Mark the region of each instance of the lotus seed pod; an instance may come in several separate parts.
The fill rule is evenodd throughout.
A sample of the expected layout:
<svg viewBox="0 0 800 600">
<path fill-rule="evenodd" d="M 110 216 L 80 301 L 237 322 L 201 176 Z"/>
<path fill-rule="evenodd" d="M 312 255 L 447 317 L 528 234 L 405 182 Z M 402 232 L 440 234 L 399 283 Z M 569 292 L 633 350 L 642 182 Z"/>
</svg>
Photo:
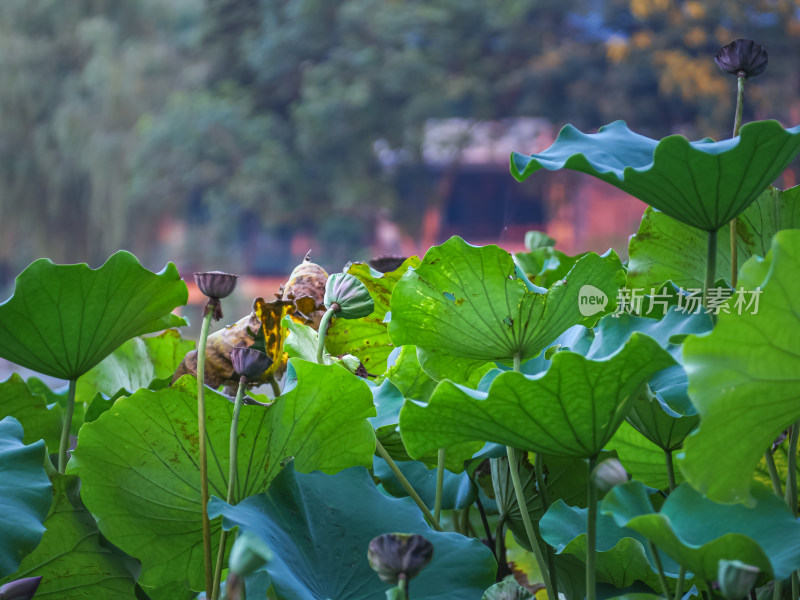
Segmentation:
<svg viewBox="0 0 800 600">
<path fill-rule="evenodd" d="M 231 350 L 231 362 L 236 373 L 249 379 L 254 379 L 260 376 L 271 366 L 272 362 L 271 358 L 261 351 L 251 347 L 243 346 L 237 346 Z"/>
<path fill-rule="evenodd" d="M 766 69 L 768 61 L 768 55 L 763 46 L 750 39 L 738 39 L 720 48 L 714 58 L 715 62 L 721 69 L 738 77 L 750 78 L 759 75 Z"/>
<path fill-rule="evenodd" d="M 291 273 L 289 278 L 283 288 L 282 300 L 293 300 L 299 305 L 302 298 L 306 297 L 311 298 L 311 308 L 305 311 L 304 316 L 309 318 L 313 322 L 313 326 L 316 330 L 325 310 L 316 310 L 315 306 L 322 306 L 328 276 L 327 272 L 319 265 L 310 261 L 310 250 L 302 263 L 296 266 Z"/>
<path fill-rule="evenodd" d="M 328 308 L 335 304 L 339 306 L 335 316 L 349 319 L 355 319 L 367 316 L 374 311 L 374 302 L 366 286 L 355 276 L 345 273 L 335 273 L 328 278 L 325 288 L 324 305 Z"/>
<path fill-rule="evenodd" d="M 220 320 L 223 316 L 220 299 L 229 296 L 235 288 L 238 276 L 217 271 L 194 273 L 195 282 L 202 293 L 209 298 L 204 308 L 203 314 L 204 318 L 210 311 L 212 314 L 212 320 L 216 321 Z"/>
<path fill-rule="evenodd" d="M 400 578 L 409 580 L 416 576 L 432 559 L 433 551 L 433 545 L 423 536 L 416 534 L 388 533 L 373 538 L 369 544 L 368 553 L 368 560 L 371 568 L 377 572 L 382 581 L 395 586 Z"/>
</svg>

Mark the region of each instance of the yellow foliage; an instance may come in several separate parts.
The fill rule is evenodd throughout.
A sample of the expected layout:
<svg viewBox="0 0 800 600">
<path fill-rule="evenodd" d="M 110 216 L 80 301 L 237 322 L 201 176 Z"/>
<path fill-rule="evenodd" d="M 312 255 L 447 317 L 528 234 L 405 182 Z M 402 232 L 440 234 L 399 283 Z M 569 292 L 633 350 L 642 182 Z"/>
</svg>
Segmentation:
<svg viewBox="0 0 800 600">
<path fill-rule="evenodd" d="M 684 41 L 687 46 L 692 47 L 696 47 L 705 44 L 707 36 L 703 28 L 698 26 L 691 29 L 684 35 Z"/>
<path fill-rule="evenodd" d="M 625 39 L 619 36 L 611 36 L 606 43 L 606 56 L 609 61 L 615 64 L 619 63 L 625 60 L 629 54 L 629 48 Z"/>
<path fill-rule="evenodd" d="M 670 50 L 658 51 L 654 56 L 655 63 L 663 67 L 659 80 L 660 90 L 668 94 L 679 93 L 684 101 L 692 101 L 701 96 L 723 96 L 729 92 L 725 79 L 717 71 L 714 63 L 703 58 L 693 58 L 680 51 Z"/>
<path fill-rule="evenodd" d="M 637 31 L 632 37 L 632 41 L 634 45 L 638 49 L 645 49 L 651 46 L 652 42 L 652 36 L 650 32 L 644 31 Z"/>
<path fill-rule="evenodd" d="M 632 14 L 639 19 L 645 19 L 655 13 L 668 11 L 672 3 L 672 0 L 630 0 L 630 9 Z"/>
<path fill-rule="evenodd" d="M 706 11 L 705 7 L 702 2 L 699 2 L 694 0 L 690 0 L 684 3 L 683 8 L 684 13 L 690 18 L 698 20 L 702 19 L 705 15 Z"/>
<path fill-rule="evenodd" d="M 715 37 L 717 41 L 721 46 L 727 44 L 735 39 L 733 32 L 723 26 L 718 26 L 715 30 Z"/>
</svg>

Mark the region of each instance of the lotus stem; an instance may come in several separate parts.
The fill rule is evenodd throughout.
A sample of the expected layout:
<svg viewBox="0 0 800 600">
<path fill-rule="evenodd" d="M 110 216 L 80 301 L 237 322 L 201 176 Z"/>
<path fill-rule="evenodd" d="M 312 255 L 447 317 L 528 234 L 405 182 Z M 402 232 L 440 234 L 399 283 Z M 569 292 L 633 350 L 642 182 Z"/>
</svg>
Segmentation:
<svg viewBox="0 0 800 600">
<path fill-rule="evenodd" d="M 441 447 L 438 451 L 437 462 L 437 474 L 434 507 L 434 518 L 439 521 L 441 514 L 443 490 L 446 449 Z"/>
<path fill-rule="evenodd" d="M 71 425 L 73 418 L 75 403 L 76 383 L 78 379 L 70 379 L 67 398 L 67 408 L 62 425 L 62 429 L 59 447 L 58 462 L 58 472 L 64 475 L 67 462 L 67 454 L 69 447 Z"/>
<path fill-rule="evenodd" d="M 542 514 L 546 513 L 550 506 L 544 475 L 544 460 L 542 454 L 537 452 L 535 455 L 534 465 L 537 487 L 542 506 Z M 557 569 L 555 561 L 555 554 L 553 548 L 548 544 L 546 548 L 548 568 L 553 586 L 553 590 L 556 598 L 558 597 L 558 592 Z"/>
<path fill-rule="evenodd" d="M 680 567 L 678 578 L 675 591 L 674 600 L 681 600 L 683 593 L 683 588 L 686 570 L 684 567 Z"/>
<path fill-rule="evenodd" d="M 669 491 L 673 492 L 676 486 L 676 482 L 674 466 L 673 458 L 671 450 L 665 450 L 665 459 L 668 478 Z"/>
<path fill-rule="evenodd" d="M 274 398 L 276 398 L 281 395 L 282 391 L 279 384 L 273 373 L 269 377 L 269 382 L 271 386 Z"/>
<path fill-rule="evenodd" d="M 705 279 L 702 298 L 703 306 L 707 307 L 707 299 L 709 291 L 713 286 L 715 282 L 715 276 L 717 249 L 717 230 L 708 231 L 707 257 L 705 275 Z"/>
<path fill-rule="evenodd" d="M 318 331 L 318 340 L 316 360 L 318 364 L 323 364 L 323 358 L 325 346 L 325 338 L 331 320 L 335 312 L 341 309 L 337 303 L 333 303 L 326 311 L 321 319 Z"/>
<path fill-rule="evenodd" d="M 234 500 L 234 493 L 237 482 L 238 470 L 238 427 L 240 412 L 242 407 L 247 378 L 241 375 L 235 400 L 230 431 L 229 448 L 229 472 L 226 502 L 231 505 Z M 222 565 L 224 560 L 224 555 L 227 542 L 228 531 L 222 529 L 221 534 L 213 585 L 212 600 L 218 600 L 221 582 Z"/>
<path fill-rule="evenodd" d="M 203 318 L 198 346 L 197 366 L 198 400 L 198 416 L 199 452 L 201 483 L 201 503 L 204 565 L 206 592 L 212 591 L 213 587 L 210 526 L 207 511 L 209 499 L 206 442 L 204 383 L 206 348 L 209 327 L 214 311 L 208 311 Z"/>
<path fill-rule="evenodd" d="M 379 440 L 376 440 L 376 449 L 380 456 L 385 460 L 395 476 L 409 495 L 415 502 L 436 531 L 444 531 L 439 522 L 430 511 L 399 468 Z"/>
<path fill-rule="evenodd" d="M 731 265 L 731 285 L 735 288 L 737 284 L 738 274 L 738 258 L 737 235 L 737 219 L 735 216 L 730 222 Z M 744 88 L 746 77 L 741 73 L 737 78 L 737 97 L 734 126 L 733 131 L 733 137 L 738 136 L 741 128 L 743 109 Z"/>
<path fill-rule="evenodd" d="M 656 546 L 652 541 L 648 541 L 649 548 L 654 558 L 657 567 L 658 577 L 665 598 L 669 598 L 670 594 L 669 587 L 666 578 L 661 560 Z"/>
<path fill-rule="evenodd" d="M 586 600 L 596 600 L 596 540 L 597 518 L 597 509 L 598 497 L 597 488 L 594 483 L 591 476 L 597 464 L 597 455 L 589 457 L 589 471 L 590 477 L 588 478 L 587 491 L 588 510 L 587 519 L 587 549 L 586 572 Z"/>
<path fill-rule="evenodd" d="M 782 488 L 782 484 L 778 473 L 776 464 L 772 452 L 768 449 L 765 453 L 765 459 L 769 473 L 774 492 L 779 497 L 785 497 Z"/>
<path fill-rule="evenodd" d="M 480 499 L 480 493 L 476 498 L 476 503 L 487 540 L 490 548 L 494 548 L 494 542 L 491 530 L 491 528 L 486 515 L 485 509 Z M 500 559 L 496 547 L 494 550 L 496 560 L 499 564 Z"/>
<path fill-rule="evenodd" d="M 548 596 L 548 598 L 557 598 L 552 585 L 551 575 L 548 570 L 546 561 L 543 555 L 534 529 L 529 515 L 519 472 L 519 467 L 514 447 L 506 446 L 509 465 L 509 469 L 517 501 L 530 546 L 543 577 Z M 588 597 L 587 600 L 594 600 L 594 597 Z"/>
</svg>

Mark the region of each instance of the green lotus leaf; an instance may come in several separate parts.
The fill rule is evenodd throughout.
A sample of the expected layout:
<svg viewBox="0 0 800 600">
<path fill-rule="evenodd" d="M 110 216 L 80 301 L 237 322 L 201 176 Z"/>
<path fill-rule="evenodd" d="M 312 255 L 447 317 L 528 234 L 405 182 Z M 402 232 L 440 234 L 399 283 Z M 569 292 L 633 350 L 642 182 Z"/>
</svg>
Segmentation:
<svg viewBox="0 0 800 600">
<path fill-rule="evenodd" d="M 685 483 L 677 487 L 668 497 L 659 512 L 654 512 L 643 483 L 633 481 L 613 488 L 602 501 L 599 510 L 601 514 L 611 514 L 618 526 L 635 530 L 653 543 L 662 551 L 701 580 L 712 581 L 716 580 L 718 563 L 722 559 L 737 559 L 759 568 L 762 572 L 761 581 L 774 578 L 783 579 L 800 566 L 800 525 L 783 501 L 766 488 L 757 488 L 753 492 L 756 501 L 752 509 L 740 504 L 726 505 L 715 503 Z"/>
<path fill-rule="evenodd" d="M 631 238 L 629 246 L 628 287 L 648 290 L 661 287 L 668 279 L 684 289 L 701 289 L 703 285 L 707 250 L 707 236 L 693 227 L 689 227 L 662 213 L 649 208 L 645 211 L 638 233 Z M 769 186 L 737 219 L 738 244 L 737 251 L 739 269 L 751 255 L 765 256 L 769 249 L 772 236 L 781 229 L 800 228 L 800 185 L 784 191 Z M 726 241 L 718 244 L 716 272 L 718 277 L 730 281 L 730 244 Z"/>
<path fill-rule="evenodd" d="M 44 440 L 46 445 L 55 451 L 58 447 L 60 441 L 63 413 L 60 405 L 49 400 L 43 393 L 34 393 L 19 374 L 13 373 L 10 378 L 0 384 L 0 419 L 10 415 L 18 420 L 24 429 L 23 443 L 30 444 L 40 439 Z"/>
<path fill-rule="evenodd" d="M 447 379 L 453 382 L 476 389 L 479 383 L 489 371 L 496 367 L 496 363 L 478 359 L 469 358 L 444 353 L 437 349 L 427 350 L 418 346 L 417 352 L 418 361 L 426 374 L 437 382 Z"/>
<path fill-rule="evenodd" d="M 257 534 L 273 551 L 275 558 L 264 567 L 271 577 L 277 600 L 371 600 L 382 597 L 389 586 L 381 581 L 367 563 L 367 549 L 371 539 L 381 534 L 398 532 L 422 535 L 434 545 L 432 562 L 410 582 L 411 597 L 422 600 L 480 599 L 484 590 L 494 582 L 496 567 L 491 551 L 478 540 L 451 533 L 436 532 L 427 525 L 412 500 L 389 498 L 377 489 L 367 471 L 362 468 L 348 469 L 332 476 L 319 473 L 297 474 L 289 464 L 275 479 L 267 493 L 248 498 L 233 507 L 215 498 L 209 505 L 209 515 L 224 515 L 224 526 Z"/>
<path fill-rule="evenodd" d="M 679 135 L 671 135 L 659 141 L 632 132 L 623 121 L 617 121 L 600 128 L 597 134 L 584 134 L 571 125 L 565 126 L 552 146 L 541 153 L 528 156 L 512 152 L 511 161 L 511 174 L 520 181 L 542 168 L 553 171 L 565 168 L 589 174 L 615 186 L 679 221 L 706 231 L 715 231 L 745 210 L 789 164 L 800 150 L 800 126 L 785 130 L 776 120 L 749 122 L 742 127 L 738 137 L 717 142 L 707 139 L 691 142 Z"/>
<path fill-rule="evenodd" d="M 387 371 L 385 376 L 395 385 L 405 398 L 426 402 L 437 385 L 437 381 L 430 377 L 421 366 L 417 354 L 416 346 L 402 346 L 394 363 Z"/>
<path fill-rule="evenodd" d="M 375 305 L 374 309 L 368 316 L 358 319 L 334 319 L 327 333 L 325 343 L 328 350 L 333 355 L 351 354 L 359 358 L 369 373 L 377 375 L 383 374 L 386 369 L 386 360 L 394 347 L 387 331 L 387 325 L 384 321 L 390 308 L 390 299 L 395 285 L 408 269 L 419 264 L 418 257 L 411 257 L 395 270 L 387 273 L 381 273 L 372 269 L 366 263 L 352 263 L 345 272 L 358 278 L 366 287 Z"/>
<path fill-rule="evenodd" d="M 625 421 L 618 429 L 607 445 L 606 449 L 615 451 L 620 461 L 628 473 L 635 479 L 655 489 L 667 489 L 669 484 L 665 451 L 646 438 L 629 423 Z M 674 468 L 676 482 L 682 482 L 683 476 L 676 464 Z"/>
<path fill-rule="evenodd" d="M 554 248 L 555 240 L 540 232 L 531 231 L 526 234 L 525 242 L 528 252 L 518 252 L 513 255 L 514 262 L 525 274 L 533 284 L 545 288 L 549 288 L 559 280 L 563 279 L 578 260 L 587 254 L 586 253 L 570 256 Z"/>
<path fill-rule="evenodd" d="M 800 271 L 800 230 L 783 230 L 773 237 L 772 248 L 765 259 L 752 258 L 742 269 L 742 285 L 751 290 L 760 289 L 758 309 L 735 311 L 735 300 L 730 300 L 731 314 L 721 314 L 713 333 L 700 337 L 691 336 L 684 343 L 684 359 L 689 378 L 689 393 L 701 417 L 699 429 L 686 440 L 680 466 L 689 482 L 714 500 L 730 502 L 750 501 L 749 490 L 754 470 L 764 452 L 784 429 L 800 418 L 800 370 L 797 365 L 800 354 Z"/>
<path fill-rule="evenodd" d="M 187 375 L 170 388 L 154 391 L 142 390 L 118 400 L 113 408 L 82 428 L 70 469 L 82 477 L 81 497 L 97 519 L 101 531 L 113 543 L 143 563 L 142 584 L 156 587 L 179 580 L 196 591 L 204 588 L 202 547 L 196 380 Z M 367 383 L 336 365 L 325 366 L 291 359 L 289 380 L 282 394 L 271 407 L 243 405 L 239 425 L 239 470 L 235 495 L 237 500 L 265 490 L 285 460 L 293 457 L 298 469 L 332 472 L 355 465 L 371 465 L 375 446 L 374 431 L 366 419 L 375 413 Z M 206 389 L 206 423 L 209 447 L 209 486 L 212 494 L 227 496 L 229 434 L 233 405 L 229 399 Z M 212 523 L 212 540 L 218 545 L 219 521 Z"/>
<path fill-rule="evenodd" d="M 77 477 L 54 474 L 52 492 L 47 490 L 48 504 L 52 503 L 44 523 L 46 530 L 39 545 L 23 559 L 16 573 L 0 581 L 0 585 L 11 580 L 28 577 L 41 576 L 42 580 L 35 596 L 36 600 L 80 600 L 88 598 L 101 598 L 111 600 L 133 600 L 138 597 L 135 592 L 136 581 L 131 571 L 139 567 L 123 555 L 102 542 L 94 519 L 81 502 L 79 494 L 80 481 Z"/>
<path fill-rule="evenodd" d="M 634 531 L 617 525 L 612 517 L 605 515 L 598 515 L 597 524 L 596 550 L 597 580 L 622 588 L 630 586 L 637 580 L 642 582 L 654 589 L 660 589 L 656 566 L 648 546 L 646 538 Z M 560 554 L 572 554 L 585 562 L 587 549 L 587 509 L 569 506 L 560 498 L 548 510 L 539 523 L 542 538 Z M 678 565 L 668 557 L 659 552 L 665 574 L 671 577 L 677 577 L 679 570 Z"/>
<path fill-rule="evenodd" d="M 477 391 L 445 381 L 440 383 L 426 407 L 407 401 L 400 413 L 400 429 L 406 447 L 412 458 L 430 454 L 437 448 L 472 440 L 488 441 L 556 456 L 580 458 L 595 456 L 601 451 L 625 417 L 634 394 L 653 374 L 675 362 L 653 338 L 635 332 L 617 352 L 604 359 L 591 360 L 575 353 L 565 351 L 556 353 L 547 372 L 533 377 L 512 371 L 502 373 L 493 380 L 488 392 Z"/>
<path fill-rule="evenodd" d="M 125 342 L 78 380 L 75 400 L 89 402 L 98 394 L 110 398 L 122 392 L 127 395 L 141 388 L 148 387 L 154 379 L 170 378 L 187 353 L 195 348 L 195 342 L 182 339 L 177 330 L 172 329 L 152 337 L 135 337 Z"/>
<path fill-rule="evenodd" d="M 474 361 L 511 363 L 515 357 L 525 360 L 533 357 L 572 325 L 595 323 L 602 312 L 611 308 L 618 289 L 625 282 L 619 258 L 612 252 L 603 257 L 591 254 L 578 261 L 565 279 L 546 290 L 534 286 L 519 274 L 509 253 L 496 246 L 475 247 L 456 236 L 441 245 L 431 247 L 419 267 L 408 271 L 398 283 L 392 296 L 392 319 L 388 327 L 393 342 L 398 345 L 415 344 L 431 355 L 439 354 L 462 357 Z M 581 304 L 588 291 L 605 301 L 592 306 Z"/>
<path fill-rule="evenodd" d="M 517 583 L 516 581 L 510 580 L 505 580 L 491 586 L 485 592 L 480 600 L 534 600 L 535 596 Z"/>
<path fill-rule="evenodd" d="M 56 265 L 46 258 L 35 261 L 18 276 L 13 296 L 0 305 L 0 356 L 27 368 L 61 379 L 75 379 L 87 372 L 127 340 L 136 336 L 186 324 L 185 320 L 169 312 L 188 301 L 188 291 L 174 264 L 170 263 L 158 275 L 146 270 L 133 255 L 125 251 L 119 251 L 110 257 L 102 267 L 92 270 L 86 264 Z"/>
<path fill-rule="evenodd" d="M 0 577 L 13 573 L 19 565 L 21 559 L 35 548 L 42 538 L 45 528 L 42 524 L 49 510 L 52 498 L 51 485 L 43 467 L 46 459 L 44 442 L 40 441 L 27 445 L 23 443 L 23 428 L 14 417 L 5 417 L 0 422 L 0 509 L 0 540 Z"/>
<path fill-rule="evenodd" d="M 465 509 L 474 503 L 477 496 L 477 489 L 466 472 L 456 474 L 445 469 L 442 499 L 442 510 Z M 417 461 L 399 462 L 395 463 L 426 505 L 431 508 L 434 506 L 436 489 L 436 468 L 429 469 L 425 464 Z M 373 471 L 375 476 L 381 483 L 386 491 L 396 497 L 405 497 L 409 495 L 389 467 L 385 460 L 376 456 L 373 463 Z"/>
</svg>

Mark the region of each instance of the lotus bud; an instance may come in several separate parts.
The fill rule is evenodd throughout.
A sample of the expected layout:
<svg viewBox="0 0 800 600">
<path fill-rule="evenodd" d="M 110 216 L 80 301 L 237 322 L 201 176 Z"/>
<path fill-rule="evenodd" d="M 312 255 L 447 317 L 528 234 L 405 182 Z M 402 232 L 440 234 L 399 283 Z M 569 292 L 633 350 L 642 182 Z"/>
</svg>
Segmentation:
<svg viewBox="0 0 800 600">
<path fill-rule="evenodd" d="M 369 292 L 364 284 L 354 276 L 346 273 L 335 273 L 328 278 L 325 288 L 324 305 L 329 309 L 333 308 L 336 316 L 348 319 L 355 319 L 367 316 L 374 311 L 374 302 Z M 339 306 L 337 310 L 334 305 Z"/>
<path fill-rule="evenodd" d="M 617 485 L 628 482 L 628 474 L 618 459 L 614 458 L 610 458 L 602 462 L 596 466 L 591 475 L 593 484 L 599 489 L 603 491 L 608 491 Z"/>
<path fill-rule="evenodd" d="M 749 594 L 756 582 L 760 571 L 758 567 L 746 564 L 738 560 L 727 561 L 723 559 L 718 562 L 718 583 L 721 591 L 725 598 L 732 600 L 745 597 Z"/>
<path fill-rule="evenodd" d="M 245 531 L 236 539 L 230 552 L 229 563 L 230 570 L 243 578 L 259 570 L 268 562 L 272 560 L 272 552 L 264 541 L 257 535 L 249 531 Z"/>
<path fill-rule="evenodd" d="M 14 580 L 0 587 L 0 599 L 7 600 L 28 600 L 34 597 L 42 578 L 41 576 Z"/>
<path fill-rule="evenodd" d="M 393 585 L 397 584 L 400 579 L 410 580 L 414 577 L 431 561 L 433 553 L 433 545 L 421 535 L 413 534 L 389 533 L 373 538 L 369 544 L 368 553 L 368 560 L 371 568 L 377 572 L 381 580 L 388 584 Z"/>
<path fill-rule="evenodd" d="M 209 298 L 205 306 L 203 313 L 204 318 L 210 312 L 212 312 L 212 320 L 217 321 L 223 317 L 220 299 L 227 297 L 232 293 L 236 285 L 238 276 L 217 271 L 210 272 L 194 273 L 195 282 L 202 293 Z"/>
<path fill-rule="evenodd" d="M 231 361 L 235 372 L 247 379 L 255 379 L 261 376 L 272 364 L 272 359 L 265 353 L 257 349 L 245 346 L 237 346 L 232 349 L 230 355 Z"/>
<path fill-rule="evenodd" d="M 750 39 L 738 39 L 720 48 L 713 60 L 721 69 L 738 77 L 750 78 L 759 75 L 766 69 L 768 61 L 768 54 L 762 45 Z"/>
</svg>

